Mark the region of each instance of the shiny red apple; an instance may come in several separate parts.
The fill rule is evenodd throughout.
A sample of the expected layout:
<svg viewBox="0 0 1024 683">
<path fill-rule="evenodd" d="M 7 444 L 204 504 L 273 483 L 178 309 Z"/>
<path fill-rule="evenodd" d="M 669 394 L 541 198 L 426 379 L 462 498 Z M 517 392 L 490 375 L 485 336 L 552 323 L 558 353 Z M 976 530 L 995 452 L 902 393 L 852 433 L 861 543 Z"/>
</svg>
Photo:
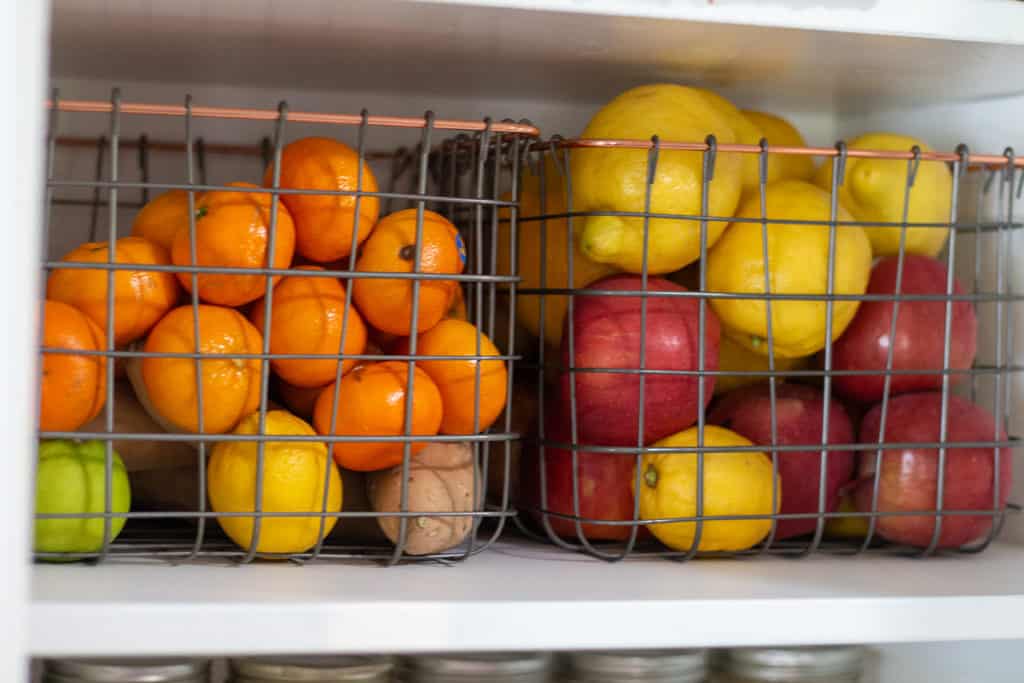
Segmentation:
<svg viewBox="0 0 1024 683">
<path fill-rule="evenodd" d="M 838 370 L 862 370 L 885 371 L 889 347 L 893 349 L 893 369 L 930 371 L 919 374 L 891 375 L 890 395 L 942 388 L 943 352 L 946 302 L 941 300 L 916 301 L 908 300 L 899 303 L 895 336 L 890 338 L 894 301 L 866 301 L 861 304 L 852 322 L 833 346 L 833 367 Z M 975 357 L 977 340 L 977 319 L 970 301 L 953 301 L 951 308 L 951 324 L 949 368 L 970 369 Z M 900 294 L 946 295 L 948 270 L 942 262 L 926 256 L 907 254 L 905 258 Z M 881 401 L 884 388 L 884 374 L 870 375 L 838 375 L 834 377 L 834 387 L 842 395 L 861 402 Z M 895 294 L 898 257 L 892 256 L 882 259 L 874 266 L 867 290 L 868 294 Z M 951 383 L 963 380 L 964 374 L 950 374 Z M 953 293 L 962 294 L 964 289 L 954 281 Z"/>
<path fill-rule="evenodd" d="M 781 514 L 818 512 L 821 466 L 821 449 L 814 447 L 821 443 L 824 408 L 824 395 L 817 387 L 795 384 L 777 384 L 776 389 L 775 412 L 777 445 L 807 445 L 807 450 L 778 452 L 777 463 L 781 486 Z M 770 446 L 772 442 L 771 401 L 770 386 L 766 383 L 740 388 L 725 395 L 709 414 L 709 422 L 732 430 L 760 445 Z M 837 510 L 841 488 L 852 480 L 854 473 L 855 452 L 848 450 L 828 451 L 825 484 L 825 512 Z M 852 444 L 854 434 L 851 421 L 842 405 L 832 398 L 829 403 L 828 444 Z M 816 520 L 811 518 L 779 520 L 775 538 L 782 539 L 815 532 Z"/>
<path fill-rule="evenodd" d="M 929 545 L 934 532 L 939 466 L 939 449 L 925 446 L 883 450 L 879 472 L 878 512 L 933 511 L 929 514 L 879 517 L 876 528 L 879 535 L 888 541 L 922 547 Z M 963 511 L 1003 509 L 1012 485 L 1012 450 L 1008 448 L 982 447 L 960 447 L 946 449 L 942 506 L 945 511 Z M 923 392 L 892 397 L 889 401 L 884 441 L 894 443 L 939 442 L 942 392 Z M 958 396 L 949 395 L 946 443 L 1006 441 L 1007 435 L 1002 429 L 996 430 L 994 419 L 987 411 Z M 991 515 L 951 515 L 943 517 L 937 548 L 955 548 L 979 539 L 990 531 L 993 519 Z M 873 480 L 875 473 L 876 450 L 861 453 L 859 479 L 855 492 L 855 505 L 860 512 L 871 511 Z M 860 443 L 873 443 L 878 441 L 881 409 L 878 404 L 864 417 L 859 436 Z M 997 449 L 999 453 L 999 498 L 994 493 Z"/>
<path fill-rule="evenodd" d="M 570 389 L 574 381 L 579 443 L 612 446 L 638 446 L 641 380 L 639 373 L 605 372 L 600 370 L 639 370 L 641 366 L 641 336 L 645 337 L 645 368 L 652 370 L 694 371 L 699 369 L 699 303 L 696 298 L 676 296 L 647 296 L 646 324 L 642 326 L 642 277 L 635 275 L 616 275 L 594 282 L 588 289 L 638 293 L 634 295 L 582 295 L 576 297 L 571 321 L 567 315 L 561 346 L 564 369 L 561 378 L 561 400 L 565 415 L 571 415 Z M 648 374 L 645 379 L 643 444 L 648 444 L 687 428 L 696 422 L 699 408 L 698 389 L 700 383 L 695 375 Z M 709 306 L 705 305 L 704 370 L 717 370 L 718 364 L 719 321 Z M 647 292 L 686 292 L 685 288 L 661 278 L 649 277 L 646 288 Z M 714 386 L 714 376 L 705 376 L 703 380 L 705 405 L 710 401 Z M 570 359 L 569 334 L 573 334 L 573 355 Z M 570 360 L 576 369 L 569 371 Z"/>
<path fill-rule="evenodd" d="M 543 530 L 543 518 L 546 517 L 554 534 L 570 540 L 579 540 L 575 520 L 539 513 L 540 509 L 563 515 L 575 515 L 573 486 L 573 465 L 572 450 L 546 445 L 542 460 L 539 447 L 524 449 L 521 461 L 520 482 L 522 501 L 530 518 Z M 620 521 L 633 519 L 634 499 L 633 490 L 635 457 L 627 454 L 613 454 L 578 451 L 576 468 L 580 517 L 595 520 Z M 630 525 L 608 525 L 597 523 L 582 523 L 582 532 L 588 540 L 627 540 L 630 534 Z M 570 440 L 570 428 L 558 410 L 550 410 L 545 425 L 545 441 L 567 444 Z M 543 488 L 546 492 L 546 502 L 542 504 L 541 467 L 545 473 Z"/>
</svg>

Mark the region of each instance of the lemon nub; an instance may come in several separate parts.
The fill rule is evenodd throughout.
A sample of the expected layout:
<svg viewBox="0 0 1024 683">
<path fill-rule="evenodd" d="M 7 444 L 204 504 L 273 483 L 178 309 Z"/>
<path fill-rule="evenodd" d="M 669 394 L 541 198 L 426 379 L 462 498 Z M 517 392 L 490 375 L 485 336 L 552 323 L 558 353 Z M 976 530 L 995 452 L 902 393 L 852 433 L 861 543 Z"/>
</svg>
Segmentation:
<svg viewBox="0 0 1024 683">
<path fill-rule="evenodd" d="M 644 480 L 647 486 L 651 488 L 656 488 L 659 477 L 657 469 L 653 464 L 649 464 L 644 474 Z"/>
</svg>

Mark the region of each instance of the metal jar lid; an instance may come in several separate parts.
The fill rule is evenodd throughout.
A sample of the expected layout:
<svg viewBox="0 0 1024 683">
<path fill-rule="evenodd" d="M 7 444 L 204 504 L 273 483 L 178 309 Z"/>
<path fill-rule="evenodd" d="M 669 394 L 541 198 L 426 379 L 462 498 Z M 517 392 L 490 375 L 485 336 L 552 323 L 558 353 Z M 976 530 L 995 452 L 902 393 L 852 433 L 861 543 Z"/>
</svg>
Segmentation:
<svg viewBox="0 0 1024 683">
<path fill-rule="evenodd" d="M 533 676 L 550 672 L 552 665 L 552 657 L 550 653 L 526 652 L 524 653 L 474 653 L 421 656 L 410 657 L 405 662 L 405 667 L 415 680 L 417 676 L 465 678 L 478 680 L 492 678 L 524 676 Z"/>
<path fill-rule="evenodd" d="M 160 683 L 206 679 L 210 665 L 208 660 L 134 659 L 69 659 L 67 660 L 48 660 L 45 665 L 46 676 L 53 680 L 87 681 L 93 683 Z"/>
<path fill-rule="evenodd" d="M 230 663 L 232 670 L 238 678 L 262 681 L 372 681 L 388 675 L 394 668 L 394 658 L 387 656 L 310 656 L 308 657 L 286 657 L 246 658 L 232 659 Z"/>
<path fill-rule="evenodd" d="M 638 650 L 578 652 L 569 655 L 568 664 L 571 674 L 575 677 L 584 680 L 594 677 L 649 679 L 669 679 L 681 681 L 702 681 L 706 673 L 706 654 L 704 650 L 692 649 L 688 650 Z"/>
<path fill-rule="evenodd" d="M 863 647 L 843 645 L 782 648 L 744 648 L 727 650 L 721 654 L 718 665 L 722 670 L 752 680 L 775 681 L 814 677 L 856 674 L 862 672 L 864 657 Z"/>
</svg>

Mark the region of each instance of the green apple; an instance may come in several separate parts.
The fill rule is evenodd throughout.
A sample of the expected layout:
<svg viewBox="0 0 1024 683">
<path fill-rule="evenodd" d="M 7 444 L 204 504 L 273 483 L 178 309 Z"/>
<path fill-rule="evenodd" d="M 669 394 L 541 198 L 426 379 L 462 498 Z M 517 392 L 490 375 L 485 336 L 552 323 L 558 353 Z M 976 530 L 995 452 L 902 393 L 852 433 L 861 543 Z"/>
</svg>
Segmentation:
<svg viewBox="0 0 1024 683">
<path fill-rule="evenodd" d="M 74 513 L 96 515 L 92 517 L 35 519 L 35 552 L 91 553 L 99 551 L 103 545 L 106 476 L 105 471 L 105 444 L 100 441 L 49 440 L 40 442 L 36 478 L 36 513 Z M 127 512 L 130 508 L 130 486 L 125 466 L 120 456 L 113 451 L 111 479 L 111 511 L 117 513 Z M 110 536 L 112 541 L 122 531 L 126 519 L 116 517 L 111 519 Z"/>
</svg>

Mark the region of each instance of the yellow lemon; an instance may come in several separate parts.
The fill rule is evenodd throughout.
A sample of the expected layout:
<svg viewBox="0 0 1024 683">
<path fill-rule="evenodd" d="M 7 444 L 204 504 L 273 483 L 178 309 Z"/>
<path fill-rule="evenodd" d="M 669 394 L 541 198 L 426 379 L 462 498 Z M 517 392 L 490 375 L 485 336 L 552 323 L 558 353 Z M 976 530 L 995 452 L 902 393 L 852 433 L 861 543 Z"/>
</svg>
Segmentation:
<svg viewBox="0 0 1024 683">
<path fill-rule="evenodd" d="M 342 505 L 342 483 L 338 471 L 323 442 L 296 442 L 268 441 L 264 449 L 263 489 L 262 508 L 263 512 L 309 512 L 319 515 L 324 506 L 324 476 L 329 476 L 326 512 L 338 512 Z M 218 443 L 213 447 L 208 468 L 208 492 L 212 510 L 218 513 L 255 511 L 255 501 L 258 448 L 256 441 L 227 441 Z M 290 553 L 307 551 L 317 543 L 320 524 L 320 516 L 271 516 L 262 518 L 257 551 L 269 553 Z M 315 435 L 313 428 L 306 422 L 286 411 L 274 410 L 266 414 L 265 430 L 268 435 Z M 252 537 L 255 517 L 249 516 L 223 516 L 217 518 L 225 533 L 239 546 L 248 550 Z M 234 434 L 253 435 L 258 434 L 259 422 L 258 412 L 243 419 L 235 429 Z M 324 519 L 323 535 L 328 534 L 337 522 L 336 516 Z"/>
<path fill-rule="evenodd" d="M 721 336 L 719 344 L 719 371 L 769 371 L 769 356 L 752 351 L 727 336 Z M 740 387 L 767 381 L 767 376 L 731 376 L 719 375 L 716 380 L 714 391 L 715 395 L 726 393 Z M 775 362 L 775 371 L 785 371 L 809 368 L 811 357 L 795 358 L 776 357 Z"/>
<path fill-rule="evenodd" d="M 786 119 L 769 113 L 754 111 L 743 111 L 744 116 L 761 130 L 769 145 L 791 147 L 806 147 L 807 143 L 802 134 Z M 812 156 L 769 154 L 767 164 L 767 179 L 769 183 L 778 180 L 787 179 L 810 180 L 814 174 L 814 160 Z"/>
<path fill-rule="evenodd" d="M 903 219 L 908 161 L 900 160 L 847 158 L 844 183 L 840 188 L 839 199 L 857 221 L 901 223 Z M 948 223 L 950 219 L 952 188 L 952 173 L 944 162 L 922 161 L 918 168 L 914 184 L 909 196 L 908 223 Z M 905 249 L 909 253 L 934 256 L 941 251 L 949 232 L 948 227 L 923 226 L 907 228 Z M 912 137 L 886 133 L 870 133 L 860 136 L 848 144 L 850 149 L 894 150 L 908 152 L 916 145 L 926 152 L 931 150 L 926 144 Z M 898 254 L 901 230 L 900 226 L 886 227 L 865 227 L 876 257 Z M 832 163 L 824 163 L 815 174 L 814 182 L 823 188 L 830 189 L 832 178 Z"/>
<path fill-rule="evenodd" d="M 825 535 L 832 538 L 863 539 L 867 535 L 869 523 L 867 517 L 838 517 L 827 520 L 825 528 Z M 836 512 L 848 513 L 857 511 L 850 495 L 842 495 Z"/>
<path fill-rule="evenodd" d="M 578 242 L 569 236 L 567 218 L 545 219 L 543 227 L 540 221 L 521 221 L 517 227 L 520 288 L 544 288 L 548 289 L 583 288 L 597 280 L 616 271 L 615 266 L 592 261 L 579 249 Z M 550 157 L 546 156 L 543 207 L 541 193 L 541 177 L 527 171 L 522 174 L 519 216 L 524 218 L 550 214 L 564 214 L 567 210 L 564 175 L 558 171 Z M 544 304 L 544 340 L 556 349 L 560 344 L 563 323 L 568 305 L 568 295 L 555 295 L 519 294 L 516 299 L 517 321 L 534 336 L 540 337 L 541 305 L 542 299 Z M 510 232 L 508 220 L 499 222 L 498 255 L 498 274 L 505 275 L 512 273 L 510 262 Z M 573 264 L 571 285 L 568 277 L 569 239 L 573 239 Z"/>
<path fill-rule="evenodd" d="M 763 260 L 762 227 L 760 222 L 733 222 L 708 256 L 706 280 L 710 291 L 757 294 L 765 293 L 765 270 L 767 266 L 770 290 L 773 294 L 820 295 L 827 293 L 829 241 L 830 196 L 807 182 L 788 180 L 767 186 L 766 215 L 769 220 L 818 221 L 814 224 L 780 222 L 768 224 L 768 264 Z M 825 346 L 827 304 L 822 300 L 776 300 L 771 305 L 775 357 L 798 358 L 810 356 Z M 866 291 L 872 263 L 871 246 L 863 229 L 858 226 L 843 225 L 836 227 L 834 293 L 859 295 Z M 723 325 L 723 332 L 747 348 L 763 354 L 768 354 L 766 301 L 757 299 L 715 299 L 711 303 Z M 831 338 L 836 339 L 849 325 L 859 305 L 857 301 L 834 301 Z M 761 217 L 759 196 L 745 200 L 736 217 L 756 219 Z M 851 221 L 852 217 L 840 205 L 836 221 Z"/>
<path fill-rule="evenodd" d="M 587 139 L 647 139 L 656 134 L 665 142 L 702 142 L 712 132 L 721 143 L 736 142 L 736 135 L 720 110 L 698 89 L 669 84 L 653 84 L 627 90 L 602 108 L 591 120 L 581 136 Z M 649 159 L 647 150 L 618 148 L 576 148 L 571 153 L 573 211 L 594 212 L 616 211 L 644 212 Z M 580 249 L 593 261 L 610 264 L 629 272 L 640 273 L 644 255 L 644 218 L 639 216 L 593 216 L 577 219 L 573 228 L 580 231 Z M 661 150 L 651 191 L 651 213 L 700 215 L 703 164 L 701 152 Z M 701 257 L 700 221 L 652 217 L 649 221 L 648 272 L 656 275 L 675 271 Z M 732 217 L 741 192 L 741 166 L 738 154 L 719 155 L 709 190 L 709 215 Z M 724 221 L 707 222 L 707 246 L 713 245 L 725 228 Z"/>
<path fill-rule="evenodd" d="M 772 463 L 764 453 L 751 451 L 705 453 L 703 476 L 703 516 L 760 515 L 766 516 L 778 512 L 782 494 L 780 481 L 776 475 L 778 489 L 774 510 L 772 506 L 773 472 Z M 640 514 L 643 519 L 659 519 L 697 516 L 697 453 L 668 453 L 647 454 L 641 459 Z M 764 539 L 770 531 L 771 521 L 767 517 L 759 519 L 704 521 L 698 548 L 702 551 L 726 551 L 747 549 Z M 649 529 L 663 544 L 675 550 L 689 550 L 693 544 L 696 532 L 696 522 L 672 522 L 649 525 Z M 704 430 L 704 446 L 716 447 L 751 446 L 752 442 L 730 430 L 714 426 L 706 426 Z M 696 447 L 698 429 L 694 427 L 654 443 L 658 447 Z"/>
<path fill-rule="evenodd" d="M 751 119 L 738 109 L 732 102 L 715 92 L 704 88 L 695 88 L 709 100 L 727 120 L 736 137 L 735 142 L 740 144 L 757 145 L 765 135 L 761 128 Z M 760 181 L 759 163 L 757 154 L 741 153 L 731 153 L 722 156 L 735 156 L 739 158 L 741 166 L 741 182 L 744 191 L 749 192 L 758 188 Z"/>
</svg>

